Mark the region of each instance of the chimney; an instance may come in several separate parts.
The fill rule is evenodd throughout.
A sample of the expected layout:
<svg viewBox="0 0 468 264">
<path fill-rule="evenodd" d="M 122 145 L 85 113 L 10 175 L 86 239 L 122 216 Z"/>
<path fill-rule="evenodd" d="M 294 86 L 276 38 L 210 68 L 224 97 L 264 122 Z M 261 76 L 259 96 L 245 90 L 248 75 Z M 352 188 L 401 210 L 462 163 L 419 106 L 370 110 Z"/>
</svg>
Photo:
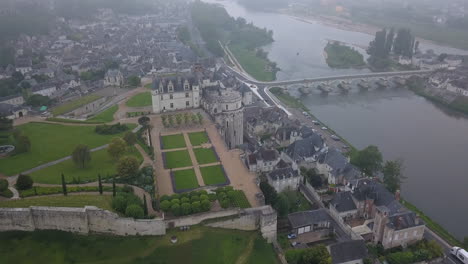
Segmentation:
<svg viewBox="0 0 468 264">
<path fill-rule="evenodd" d="M 395 199 L 398 201 L 400 201 L 400 195 L 401 197 L 400 192 L 400 190 L 396 190 L 395 195 Z"/>
</svg>

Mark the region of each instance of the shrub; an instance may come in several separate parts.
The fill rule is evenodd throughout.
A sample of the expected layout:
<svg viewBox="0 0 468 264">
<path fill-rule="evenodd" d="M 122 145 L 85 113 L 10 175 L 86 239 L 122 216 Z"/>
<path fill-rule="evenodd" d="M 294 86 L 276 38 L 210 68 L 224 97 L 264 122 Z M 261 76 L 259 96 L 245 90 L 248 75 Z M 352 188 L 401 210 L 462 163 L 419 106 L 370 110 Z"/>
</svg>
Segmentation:
<svg viewBox="0 0 468 264">
<path fill-rule="evenodd" d="M 209 200 L 212 202 L 216 201 L 217 197 L 216 194 L 212 193 L 211 192 L 208 196 Z"/>
<path fill-rule="evenodd" d="M 118 134 L 127 130 L 128 130 L 128 127 L 124 124 L 122 124 L 118 123 L 113 125 L 109 125 L 103 124 L 105 125 L 100 125 L 96 126 L 95 131 L 96 133 L 104 135 L 111 135 Z"/>
<path fill-rule="evenodd" d="M 161 202 L 166 200 L 170 200 L 172 198 L 170 196 L 166 195 L 162 195 L 160 198 L 160 200 Z"/>
<path fill-rule="evenodd" d="M 112 139 L 108 146 L 107 151 L 109 155 L 112 159 L 117 160 L 122 157 L 125 153 L 127 149 L 127 147 L 126 143 L 122 138 L 116 137 Z"/>
<path fill-rule="evenodd" d="M 134 176 L 138 173 L 139 166 L 139 162 L 138 161 L 135 157 L 131 156 L 126 156 L 121 158 L 117 164 L 117 169 L 118 175 L 124 178 L 128 178 Z"/>
<path fill-rule="evenodd" d="M 174 194 L 171 196 L 171 200 L 174 199 L 179 199 L 182 197 L 178 194 Z"/>
<path fill-rule="evenodd" d="M 117 211 L 117 212 L 124 213 L 126 209 L 127 205 L 127 202 L 124 196 L 120 195 L 119 195 L 115 197 L 114 197 L 112 201 L 112 205 L 113 209 Z"/>
<path fill-rule="evenodd" d="M 150 118 L 146 116 L 142 116 L 144 117 L 140 117 L 138 120 L 138 123 L 142 126 L 147 126 L 149 124 L 150 120 Z"/>
<path fill-rule="evenodd" d="M 160 205 L 161 210 L 165 211 L 163 212 L 168 212 L 171 208 L 172 204 L 169 200 L 165 200 L 161 202 Z"/>
<path fill-rule="evenodd" d="M 207 200 L 202 200 L 201 203 L 201 210 L 204 211 L 209 211 L 211 208 L 211 202 Z"/>
<path fill-rule="evenodd" d="M 202 212 L 201 211 L 201 205 L 199 201 L 195 201 L 197 202 L 193 202 L 191 206 L 193 214 L 194 213 Z"/>
<path fill-rule="evenodd" d="M 228 198 L 232 201 L 236 200 L 235 199 L 236 194 L 235 191 L 228 191 L 227 194 Z"/>
<path fill-rule="evenodd" d="M 33 182 L 32 178 L 28 175 L 22 175 L 21 173 L 18 177 L 17 181 L 16 186 L 19 190 L 26 190 L 32 188 L 33 184 Z"/>
<path fill-rule="evenodd" d="M 15 148 L 15 154 L 18 154 L 22 153 L 29 152 L 31 148 L 31 143 L 29 137 L 28 137 L 24 135 L 20 135 L 16 141 Z"/>
<path fill-rule="evenodd" d="M 178 199 L 172 199 L 171 202 L 171 204 L 180 204 L 180 200 Z"/>
<path fill-rule="evenodd" d="M 140 219 L 144 217 L 144 211 L 142 207 L 138 205 L 132 204 L 127 207 L 125 211 L 125 215 L 128 217 L 132 217 L 136 219 Z"/>
<path fill-rule="evenodd" d="M 195 195 L 191 197 L 191 201 L 193 202 L 198 201 L 200 200 L 199 196 L 195 196 Z"/>
<path fill-rule="evenodd" d="M 171 212 L 176 216 L 179 216 L 181 213 L 181 208 L 179 204 L 178 203 L 176 204 L 172 204 L 171 208 Z"/>
<path fill-rule="evenodd" d="M 122 188 L 122 192 L 129 193 L 133 193 L 133 191 L 134 191 L 132 186 L 126 185 L 125 184 Z"/>
<path fill-rule="evenodd" d="M 190 203 L 190 199 L 186 197 L 183 197 L 180 199 L 181 203 Z"/>
<path fill-rule="evenodd" d="M 135 134 L 136 133 L 134 133 L 130 131 L 126 133 L 123 138 L 127 144 L 127 145 L 131 146 L 135 144 L 136 144 L 137 140 L 137 138 Z"/>
<path fill-rule="evenodd" d="M 2 192 L 8 189 L 8 185 L 9 185 L 8 181 L 4 179 L 0 179 L 0 192 Z"/>
<path fill-rule="evenodd" d="M 227 196 L 225 192 L 221 192 L 217 193 L 217 196 L 218 200 L 222 200 L 226 198 Z"/>
<path fill-rule="evenodd" d="M 191 213 L 192 211 L 191 205 L 188 203 L 183 203 L 181 206 L 182 215 L 187 215 Z"/>
<path fill-rule="evenodd" d="M 201 201 L 210 199 L 208 197 L 208 195 L 202 194 L 201 196 L 200 194 L 200 199 Z"/>
<path fill-rule="evenodd" d="M 198 193 L 200 196 L 203 195 L 208 195 L 208 192 L 205 190 L 202 190 L 198 191 Z"/>
<path fill-rule="evenodd" d="M 230 205 L 230 201 L 227 199 L 222 199 L 224 200 L 220 200 L 220 204 L 222 208 L 228 208 Z"/>
</svg>

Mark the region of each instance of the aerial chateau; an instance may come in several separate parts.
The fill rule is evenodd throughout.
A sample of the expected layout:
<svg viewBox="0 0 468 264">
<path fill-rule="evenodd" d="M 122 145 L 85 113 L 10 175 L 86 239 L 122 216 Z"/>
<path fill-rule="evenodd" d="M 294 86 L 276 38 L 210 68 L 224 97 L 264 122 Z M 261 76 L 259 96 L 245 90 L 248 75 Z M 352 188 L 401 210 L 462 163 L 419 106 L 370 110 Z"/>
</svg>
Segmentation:
<svg viewBox="0 0 468 264">
<path fill-rule="evenodd" d="M 201 107 L 206 111 L 217 125 L 219 132 L 223 137 L 226 143 L 229 148 L 235 148 L 243 143 L 243 121 L 244 105 L 252 103 L 252 95 L 250 91 L 236 82 L 232 82 L 222 74 L 222 69 L 213 73 L 209 71 L 204 72 L 196 71 L 189 73 L 179 73 L 163 76 L 156 77 L 153 82 L 152 103 L 154 113 L 163 113 L 173 111 L 197 108 Z"/>
</svg>

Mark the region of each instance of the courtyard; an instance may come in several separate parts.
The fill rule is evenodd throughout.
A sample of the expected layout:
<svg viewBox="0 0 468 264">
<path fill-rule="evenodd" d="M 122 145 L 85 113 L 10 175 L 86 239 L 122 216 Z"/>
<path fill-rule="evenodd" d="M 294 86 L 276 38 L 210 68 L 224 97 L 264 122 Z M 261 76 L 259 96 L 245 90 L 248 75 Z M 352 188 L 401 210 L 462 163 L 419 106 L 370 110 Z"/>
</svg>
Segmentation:
<svg viewBox="0 0 468 264">
<path fill-rule="evenodd" d="M 196 110 L 188 113 L 199 112 L 204 116 L 202 124 L 173 127 L 164 127 L 160 114 L 152 119 L 152 138 L 155 149 L 155 163 L 157 188 L 160 195 L 169 195 L 202 189 L 215 189 L 220 186 L 229 185 L 244 192 L 249 203 L 254 207 L 260 205 L 255 195 L 261 192 L 256 184 L 256 175 L 248 171 L 240 159 L 241 151 L 228 149 L 223 139 L 217 130 L 215 125 L 203 111 Z"/>
</svg>

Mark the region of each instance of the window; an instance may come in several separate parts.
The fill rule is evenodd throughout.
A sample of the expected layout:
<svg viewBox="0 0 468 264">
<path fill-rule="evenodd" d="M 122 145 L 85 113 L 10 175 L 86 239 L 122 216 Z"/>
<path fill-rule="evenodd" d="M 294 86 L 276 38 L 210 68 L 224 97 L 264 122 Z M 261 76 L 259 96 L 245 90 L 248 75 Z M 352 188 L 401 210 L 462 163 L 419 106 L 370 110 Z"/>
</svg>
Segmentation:
<svg viewBox="0 0 468 264">
<path fill-rule="evenodd" d="M 226 110 L 228 110 L 228 105 L 226 105 Z"/>
<path fill-rule="evenodd" d="M 170 108 L 173 108 L 173 103 L 170 103 Z"/>
<path fill-rule="evenodd" d="M 170 99 L 173 99 L 173 95 L 171 93 L 170 95 Z"/>
<path fill-rule="evenodd" d="M 188 98 L 189 97 L 189 93 L 185 93 L 185 97 Z"/>
<path fill-rule="evenodd" d="M 189 90 L 189 85 L 187 84 L 185 84 L 184 87 L 185 90 Z"/>
<path fill-rule="evenodd" d="M 190 102 L 188 101 L 186 101 L 186 105 L 187 107 L 190 106 Z"/>
<path fill-rule="evenodd" d="M 163 95 L 162 96 L 161 94 L 160 99 L 163 100 Z"/>
</svg>

